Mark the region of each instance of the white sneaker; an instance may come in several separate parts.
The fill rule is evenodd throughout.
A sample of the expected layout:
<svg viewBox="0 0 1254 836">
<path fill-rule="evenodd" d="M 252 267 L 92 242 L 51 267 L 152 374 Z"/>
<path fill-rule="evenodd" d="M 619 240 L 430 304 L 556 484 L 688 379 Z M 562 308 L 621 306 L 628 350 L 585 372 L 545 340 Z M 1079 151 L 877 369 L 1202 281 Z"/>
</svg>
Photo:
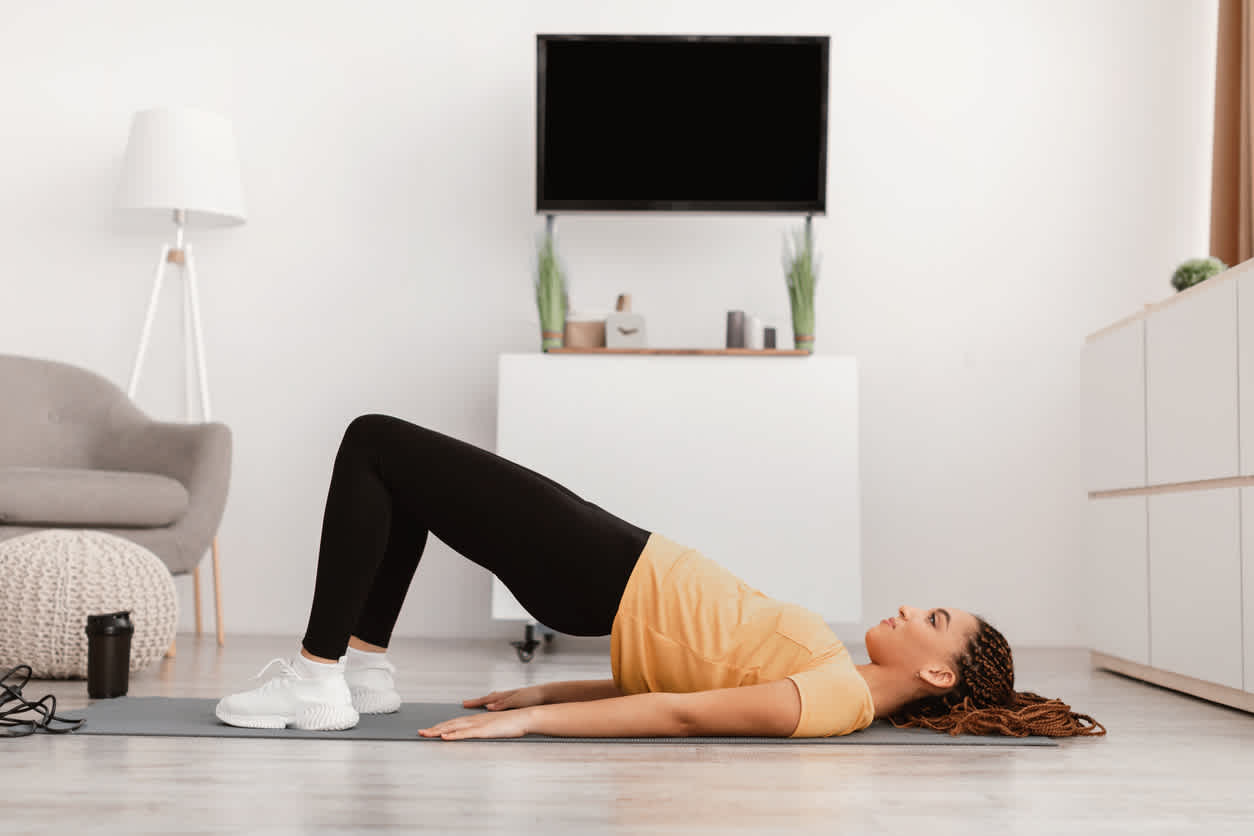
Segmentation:
<svg viewBox="0 0 1254 836">
<path fill-rule="evenodd" d="M 395 687 L 392 674 L 397 670 L 387 658 L 372 662 L 370 667 L 359 667 L 350 664 L 345 656 L 345 676 L 354 709 L 361 714 L 378 714 L 393 713 L 399 710 L 401 703 L 401 698 Z"/>
<path fill-rule="evenodd" d="M 215 713 L 220 720 L 228 725 L 251 728 L 284 728 L 289 726 L 304 730 L 344 730 L 358 725 L 359 713 L 354 708 L 344 676 L 338 672 L 324 677 L 308 677 L 301 674 L 291 661 L 279 658 L 267 664 L 256 677 L 260 678 L 276 661 L 280 665 L 279 674 L 256 689 L 227 696 L 218 702 Z"/>
</svg>

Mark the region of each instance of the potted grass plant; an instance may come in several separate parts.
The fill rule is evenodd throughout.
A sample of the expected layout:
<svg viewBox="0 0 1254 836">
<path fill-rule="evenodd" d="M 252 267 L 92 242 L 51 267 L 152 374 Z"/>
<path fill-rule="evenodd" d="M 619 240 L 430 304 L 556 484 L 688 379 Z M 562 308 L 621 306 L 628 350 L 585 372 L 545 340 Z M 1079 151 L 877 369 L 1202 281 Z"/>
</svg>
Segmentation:
<svg viewBox="0 0 1254 836">
<path fill-rule="evenodd" d="M 557 258 L 555 242 L 551 229 L 547 229 L 539 249 L 537 274 L 535 282 L 536 298 L 542 333 L 541 351 L 562 347 L 568 300 L 565 274 Z"/>
<path fill-rule="evenodd" d="M 815 336 L 815 318 L 814 299 L 818 273 L 818 259 L 815 253 L 811 223 L 808 218 L 805 226 L 794 233 L 791 247 L 785 241 L 784 271 L 790 301 L 794 334 L 795 348 L 813 353 Z"/>
<path fill-rule="evenodd" d="M 1191 259 L 1184 262 L 1174 271 L 1171 282 L 1173 287 L 1179 292 L 1203 281 L 1227 269 L 1227 265 L 1218 258 L 1209 257 Z"/>
</svg>

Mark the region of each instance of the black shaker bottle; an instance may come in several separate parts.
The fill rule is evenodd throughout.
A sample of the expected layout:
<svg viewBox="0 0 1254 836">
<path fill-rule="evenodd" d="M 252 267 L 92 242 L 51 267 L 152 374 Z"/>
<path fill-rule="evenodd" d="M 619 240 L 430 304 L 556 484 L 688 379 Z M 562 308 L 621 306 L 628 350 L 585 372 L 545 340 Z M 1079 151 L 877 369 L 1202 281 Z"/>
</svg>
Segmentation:
<svg viewBox="0 0 1254 836">
<path fill-rule="evenodd" d="M 128 685 L 131 640 L 134 630 L 129 611 L 97 615 L 88 615 L 85 631 L 88 637 L 88 696 L 94 699 L 122 696 L 127 693 Z"/>
</svg>

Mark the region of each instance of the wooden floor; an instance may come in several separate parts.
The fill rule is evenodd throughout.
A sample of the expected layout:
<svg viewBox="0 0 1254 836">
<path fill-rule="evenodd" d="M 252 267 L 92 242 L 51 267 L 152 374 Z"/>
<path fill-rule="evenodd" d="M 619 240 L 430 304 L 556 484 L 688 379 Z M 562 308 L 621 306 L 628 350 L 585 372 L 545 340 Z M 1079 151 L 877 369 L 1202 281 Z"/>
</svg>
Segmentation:
<svg viewBox="0 0 1254 836">
<path fill-rule="evenodd" d="M 1254 716 L 1089 667 L 1086 650 L 1021 650 L 1017 657 L 1019 687 L 1063 699 L 1104 721 L 1111 733 L 1105 738 L 1064 741 L 1061 747 L 783 746 L 448 742 L 430 743 L 69 736 L 0 740 L 0 832 L 216 833 L 341 832 L 373 831 L 463 833 L 727 833 L 1086 834 L 1254 833 Z M 500 688 L 551 680 L 608 676 L 608 657 L 598 644 L 573 647 L 560 636 L 551 650 L 524 666 L 502 641 L 398 640 L 393 647 L 400 689 L 407 700 L 456 701 Z M 210 637 L 179 636 L 179 655 L 132 677 L 130 694 L 214 697 L 245 688 L 268 659 L 294 651 L 296 639 L 231 636 L 221 652 Z M 55 692 L 66 710 L 87 704 L 84 682 L 31 683 L 27 696 Z"/>
</svg>

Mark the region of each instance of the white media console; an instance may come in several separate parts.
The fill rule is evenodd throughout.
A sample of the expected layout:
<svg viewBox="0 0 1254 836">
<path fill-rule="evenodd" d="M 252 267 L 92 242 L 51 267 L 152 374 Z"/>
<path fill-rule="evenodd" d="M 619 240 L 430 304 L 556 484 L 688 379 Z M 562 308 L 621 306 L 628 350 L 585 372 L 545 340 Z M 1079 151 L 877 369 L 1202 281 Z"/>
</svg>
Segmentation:
<svg viewBox="0 0 1254 836">
<path fill-rule="evenodd" d="M 1084 348 L 1084 398 L 1086 405 L 1088 519 L 1086 567 L 1094 582 L 1088 607 L 1095 665 L 1248 711 L 1254 711 L 1254 262 L 1244 263 L 1090 336 Z"/>
<path fill-rule="evenodd" d="M 858 622 L 861 618 L 860 528 L 857 367 L 854 358 L 826 356 L 702 356 L 521 354 L 500 356 L 497 450 L 502 455 L 557 480 L 584 498 L 633 523 L 701 551 L 767 595 L 812 609 L 829 622 Z M 492 618 L 532 620 L 505 586 L 493 578 Z"/>
</svg>

